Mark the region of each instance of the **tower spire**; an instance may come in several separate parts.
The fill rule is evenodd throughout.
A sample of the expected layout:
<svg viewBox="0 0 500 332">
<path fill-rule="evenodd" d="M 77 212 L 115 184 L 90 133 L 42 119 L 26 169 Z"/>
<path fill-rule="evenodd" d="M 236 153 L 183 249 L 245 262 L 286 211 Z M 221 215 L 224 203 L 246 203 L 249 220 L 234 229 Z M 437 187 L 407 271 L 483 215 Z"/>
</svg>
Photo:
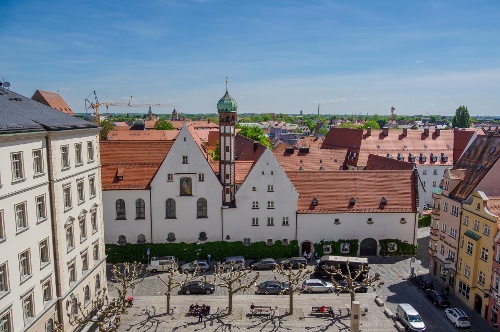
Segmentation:
<svg viewBox="0 0 500 332">
<path fill-rule="evenodd" d="M 226 92 L 228 92 L 228 77 L 227 76 L 225 81 L 226 83 Z"/>
</svg>

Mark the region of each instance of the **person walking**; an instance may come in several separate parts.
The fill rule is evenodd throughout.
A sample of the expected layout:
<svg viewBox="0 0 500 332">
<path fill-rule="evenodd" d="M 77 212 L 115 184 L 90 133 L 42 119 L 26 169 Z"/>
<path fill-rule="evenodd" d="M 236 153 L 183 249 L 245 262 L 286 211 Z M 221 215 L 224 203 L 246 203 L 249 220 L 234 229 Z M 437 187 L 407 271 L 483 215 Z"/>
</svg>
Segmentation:
<svg viewBox="0 0 500 332">
<path fill-rule="evenodd" d="M 209 252 L 207 255 L 207 262 L 210 267 L 211 258 L 211 254 Z"/>
<path fill-rule="evenodd" d="M 201 307 L 198 312 L 198 322 L 202 322 L 203 320 L 203 310 L 201 310 Z"/>
<path fill-rule="evenodd" d="M 304 251 L 303 256 L 307 261 L 308 255 L 307 251 Z"/>
</svg>

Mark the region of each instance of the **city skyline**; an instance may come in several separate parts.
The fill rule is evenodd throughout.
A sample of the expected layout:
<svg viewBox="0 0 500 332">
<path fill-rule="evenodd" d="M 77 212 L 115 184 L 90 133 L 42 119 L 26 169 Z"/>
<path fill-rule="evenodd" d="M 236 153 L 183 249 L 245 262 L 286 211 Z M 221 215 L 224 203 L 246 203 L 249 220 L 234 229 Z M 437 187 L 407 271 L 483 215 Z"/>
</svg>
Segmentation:
<svg viewBox="0 0 500 332">
<path fill-rule="evenodd" d="M 320 114 L 389 114 L 392 106 L 398 115 L 429 114 L 452 115 L 458 106 L 467 105 L 471 116 L 493 116 L 499 114 L 500 60 L 498 56 L 500 49 L 500 3 L 485 0 L 479 5 L 463 1 L 421 1 L 416 3 L 359 1 L 353 4 L 345 1 L 258 1 L 247 3 L 213 0 L 185 1 L 120 2 L 119 6 L 112 3 L 65 1 L 36 2 L 32 0 L 20 3 L 8 0 L 2 9 L 8 14 L 0 24 L 3 49 L 0 76 L 11 83 L 12 90 L 30 97 L 37 89 L 60 93 L 75 113 L 85 112 L 84 100 L 96 90 L 100 101 L 174 104 L 180 113 L 216 113 L 216 101 L 225 93 L 225 77 L 229 76 L 229 92 L 238 102 L 240 113 L 261 113 L 316 114 L 320 104 Z M 109 112 L 147 112 L 147 108 L 110 108 Z M 157 108 L 158 113 L 169 113 L 170 108 Z"/>
</svg>

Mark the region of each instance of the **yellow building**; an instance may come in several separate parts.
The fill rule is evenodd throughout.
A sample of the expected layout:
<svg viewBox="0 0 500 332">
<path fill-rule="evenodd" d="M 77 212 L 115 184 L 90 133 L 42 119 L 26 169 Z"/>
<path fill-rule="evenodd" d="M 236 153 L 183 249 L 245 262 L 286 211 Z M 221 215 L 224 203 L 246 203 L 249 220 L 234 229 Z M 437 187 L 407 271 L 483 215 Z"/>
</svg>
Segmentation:
<svg viewBox="0 0 500 332">
<path fill-rule="evenodd" d="M 500 207 L 500 197 L 487 197 L 483 191 L 475 191 L 467 202 L 462 205 L 462 210 L 458 258 L 456 292 L 458 297 L 466 304 L 484 317 L 488 310 L 488 300 L 491 282 L 494 239 L 498 231 Z"/>
</svg>

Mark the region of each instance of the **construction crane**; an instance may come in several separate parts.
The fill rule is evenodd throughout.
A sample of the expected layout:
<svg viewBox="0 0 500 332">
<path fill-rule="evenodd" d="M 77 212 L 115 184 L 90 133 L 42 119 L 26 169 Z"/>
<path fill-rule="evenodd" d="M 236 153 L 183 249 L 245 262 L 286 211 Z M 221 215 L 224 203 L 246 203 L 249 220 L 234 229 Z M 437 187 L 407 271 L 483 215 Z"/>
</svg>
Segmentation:
<svg viewBox="0 0 500 332">
<path fill-rule="evenodd" d="M 100 114 L 99 110 L 101 106 L 105 106 L 107 110 L 111 106 L 134 107 L 149 107 L 150 113 L 152 107 L 175 107 L 175 105 L 169 104 L 164 104 L 156 103 L 152 104 L 146 103 L 132 103 L 129 101 L 128 103 L 122 102 L 99 102 L 97 95 L 94 90 L 85 100 L 86 111 L 92 108 L 95 119 L 95 123 L 100 124 Z M 92 95 L 94 95 L 95 102 L 90 101 L 89 98 Z M 132 101 L 132 95 L 131 98 Z"/>
</svg>

